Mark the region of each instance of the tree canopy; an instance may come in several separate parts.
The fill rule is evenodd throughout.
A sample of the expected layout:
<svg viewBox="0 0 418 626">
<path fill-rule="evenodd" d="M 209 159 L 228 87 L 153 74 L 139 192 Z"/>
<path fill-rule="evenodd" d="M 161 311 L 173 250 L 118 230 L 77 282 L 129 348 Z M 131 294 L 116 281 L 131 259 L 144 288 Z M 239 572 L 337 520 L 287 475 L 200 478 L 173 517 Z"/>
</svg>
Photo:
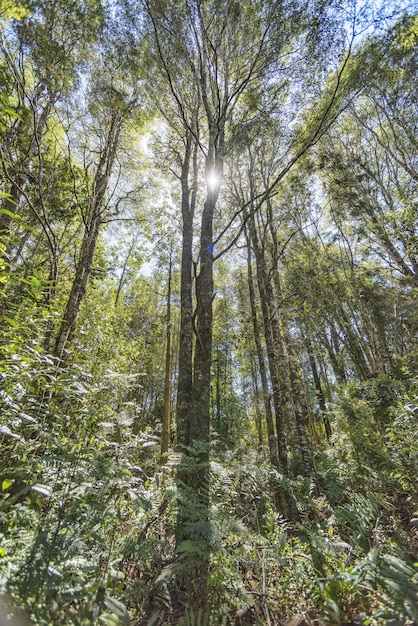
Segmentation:
<svg viewBox="0 0 418 626">
<path fill-rule="evenodd" d="M 0 7 L 0 469 L 0 622 L 14 620 L 16 624 L 108 624 L 206 626 L 221 624 L 411 626 L 418 622 L 417 367 L 418 363 L 417 102 L 418 18 L 413 4 L 319 0 L 111 0 L 4 0 Z"/>
</svg>

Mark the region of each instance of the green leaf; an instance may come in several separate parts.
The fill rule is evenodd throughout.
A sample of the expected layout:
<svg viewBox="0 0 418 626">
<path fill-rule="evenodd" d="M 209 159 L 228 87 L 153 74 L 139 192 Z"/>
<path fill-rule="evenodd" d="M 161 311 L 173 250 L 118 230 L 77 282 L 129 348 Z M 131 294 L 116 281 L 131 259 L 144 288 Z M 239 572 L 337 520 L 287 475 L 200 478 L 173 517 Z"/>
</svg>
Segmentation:
<svg viewBox="0 0 418 626">
<path fill-rule="evenodd" d="M 208 549 L 207 545 L 201 541 L 186 540 L 181 542 L 177 548 L 177 551 L 180 557 L 181 558 L 189 556 L 201 556 L 205 555 Z"/>
<path fill-rule="evenodd" d="M 36 484 L 31 486 L 32 490 L 41 494 L 49 497 L 53 494 L 51 488 L 45 485 L 41 484 Z"/>
<path fill-rule="evenodd" d="M 0 426 L 0 433 L 2 433 L 11 437 L 18 440 L 23 441 L 23 438 L 16 434 L 11 431 L 7 426 L 1 425 Z"/>
<path fill-rule="evenodd" d="M 382 557 L 383 561 L 388 565 L 393 567 L 396 570 L 408 576 L 413 576 L 415 572 L 413 568 L 399 558 L 395 556 L 387 554 L 384 554 Z"/>
<path fill-rule="evenodd" d="M 99 622 L 107 625 L 108 626 L 119 626 L 124 623 L 115 615 L 110 613 L 105 613 L 101 614 L 98 620 Z"/>
<path fill-rule="evenodd" d="M 2 487 L 1 485 L 2 491 L 3 491 L 7 490 L 15 481 L 14 479 L 10 480 L 6 479 L 2 481 Z"/>
<path fill-rule="evenodd" d="M 4 214 L 7 215 L 13 219 L 18 219 L 19 216 L 11 211 L 4 208 L 1 208 L 0 210 L 0 214 Z"/>
<path fill-rule="evenodd" d="M 115 615 L 119 618 L 123 624 L 125 624 L 129 626 L 130 622 L 130 618 L 127 610 L 124 604 L 114 598 L 110 597 L 106 597 L 104 603 L 107 608 Z"/>
<path fill-rule="evenodd" d="M 20 120 L 21 119 L 22 119 L 20 115 L 12 108 L 8 107 L 7 107 L 2 111 L 6 114 L 10 115 L 10 116 Z"/>
<path fill-rule="evenodd" d="M 148 619 L 147 626 L 154 626 L 159 620 L 161 615 L 161 611 L 157 611 L 156 613 L 155 611 L 149 620 Z"/>
<path fill-rule="evenodd" d="M 10 0 L 3 0 L 0 12 L 0 16 L 4 17 L 8 20 L 14 19 L 15 20 L 20 20 L 24 18 L 28 13 L 27 9 L 23 7 L 18 3 L 14 1 Z"/>
<path fill-rule="evenodd" d="M 14 328 L 16 329 L 19 328 L 19 324 L 16 321 L 9 317 L 4 317 L 4 320 Z"/>
</svg>

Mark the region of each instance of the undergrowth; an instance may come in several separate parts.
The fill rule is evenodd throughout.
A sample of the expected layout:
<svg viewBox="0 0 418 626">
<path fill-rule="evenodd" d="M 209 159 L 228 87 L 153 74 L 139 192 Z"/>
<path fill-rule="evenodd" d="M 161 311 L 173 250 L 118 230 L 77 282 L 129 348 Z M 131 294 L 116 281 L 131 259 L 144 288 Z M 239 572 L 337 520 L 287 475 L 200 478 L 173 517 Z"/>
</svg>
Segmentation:
<svg viewBox="0 0 418 626">
<path fill-rule="evenodd" d="M 255 452 L 242 447 L 212 456 L 210 471 L 210 509 L 207 521 L 198 522 L 192 500 L 181 505 L 196 529 L 195 538 L 176 543 L 177 506 L 180 493 L 175 471 L 180 458 L 173 454 L 162 468 L 158 462 L 158 432 L 139 430 L 133 404 L 122 400 L 120 377 L 95 380 L 79 367 L 59 368 L 54 359 L 29 349 L 19 355 L 12 353 L 2 362 L 1 421 L 0 586 L 15 606 L 23 609 L 32 623 L 44 625 L 57 624 L 114 624 L 201 626 L 216 624 L 276 624 L 298 612 L 316 624 L 357 624 L 365 626 L 395 626 L 418 623 L 418 570 L 413 558 L 417 548 L 417 511 L 415 462 L 418 457 L 416 429 L 417 402 L 411 397 L 393 409 L 393 418 L 384 432 L 385 453 L 366 461 L 366 451 L 353 453 L 353 446 L 360 445 L 357 433 L 346 434 L 341 429 L 332 446 L 317 453 L 311 477 L 285 476 L 270 466 L 263 450 Z M 202 560 L 207 562 L 205 607 L 190 588 L 189 607 L 179 603 L 178 585 L 182 575 L 199 571 Z M 288 519 L 272 506 L 272 485 L 279 485 L 290 503 L 295 517 Z"/>
</svg>

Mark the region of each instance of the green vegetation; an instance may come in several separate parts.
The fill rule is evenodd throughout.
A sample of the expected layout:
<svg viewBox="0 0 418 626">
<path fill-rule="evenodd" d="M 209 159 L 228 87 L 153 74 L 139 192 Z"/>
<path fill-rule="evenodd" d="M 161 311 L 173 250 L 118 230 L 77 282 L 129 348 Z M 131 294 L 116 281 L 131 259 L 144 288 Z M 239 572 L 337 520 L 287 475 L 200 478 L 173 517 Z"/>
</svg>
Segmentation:
<svg viewBox="0 0 418 626">
<path fill-rule="evenodd" d="M 175 626 L 412 626 L 418 623 L 418 345 L 417 117 L 418 19 L 412 8 L 367 3 L 246 1 L 22 0 L 2 2 L 0 11 L 0 624 Z"/>
</svg>

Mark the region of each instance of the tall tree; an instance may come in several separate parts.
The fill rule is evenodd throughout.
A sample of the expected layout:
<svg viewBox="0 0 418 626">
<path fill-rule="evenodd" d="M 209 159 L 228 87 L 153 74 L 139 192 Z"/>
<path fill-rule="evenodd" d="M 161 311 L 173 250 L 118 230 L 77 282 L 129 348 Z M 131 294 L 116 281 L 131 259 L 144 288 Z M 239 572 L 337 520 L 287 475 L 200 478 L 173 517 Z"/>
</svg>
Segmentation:
<svg viewBox="0 0 418 626">
<path fill-rule="evenodd" d="M 1 155 L 4 179 L 7 183 L 6 190 L 8 194 L 3 203 L 3 210 L 0 216 L 0 236 L 5 249 L 6 266 L 11 269 L 13 247 L 12 229 L 16 214 L 21 210 L 21 205 L 26 203 L 29 185 L 39 196 L 45 186 L 44 141 L 52 114 L 57 103 L 74 85 L 77 78 L 77 71 L 84 61 L 86 51 L 97 38 L 103 25 L 104 10 L 100 1 L 66 3 L 60 0 L 47 3 L 29 0 L 21 5 L 23 18 L 1 25 L 1 51 L 3 63 L 2 77 L 6 80 L 3 86 L 9 93 L 10 102 L 16 115 L 7 116 L 1 142 Z M 38 217 L 34 203 L 29 203 L 28 210 Z M 46 222 L 41 218 L 44 229 Z"/>
<path fill-rule="evenodd" d="M 372 70 L 368 70 L 368 80 L 359 98 L 351 104 L 335 129 L 338 135 L 331 134 L 320 149 L 319 164 L 336 220 L 344 224 L 347 213 L 353 219 L 359 236 L 368 240 L 378 254 L 382 255 L 390 265 L 402 274 L 416 287 L 418 282 L 416 198 L 416 186 L 418 179 L 416 128 L 416 118 L 417 98 L 414 78 L 417 71 L 417 17 L 405 16 L 380 40 L 370 39 L 357 54 L 367 61 Z M 385 64 L 376 65 L 374 60 L 385 54 Z"/>
<path fill-rule="evenodd" d="M 85 196 L 78 193 L 75 186 L 75 200 L 79 207 L 83 224 L 83 234 L 73 280 L 61 323 L 56 335 L 53 352 L 56 357 L 63 361 L 66 352 L 72 341 L 81 307 L 91 274 L 101 227 L 112 217 L 116 217 L 122 199 L 130 196 L 135 190 L 121 190 L 114 198 L 119 177 L 116 165 L 121 143 L 122 133 L 128 120 L 132 121 L 137 113 L 140 96 L 138 90 L 129 79 L 129 65 L 109 48 L 97 50 L 97 54 L 102 52 L 104 59 L 100 65 L 97 58 L 92 61 L 90 91 L 87 95 L 85 103 L 85 113 L 87 121 L 81 120 L 81 125 L 76 136 L 77 145 L 76 150 L 82 150 L 84 163 L 84 184 Z M 89 137 L 87 141 L 79 135 L 81 130 Z M 74 140 L 69 133 L 69 141 Z"/>
<path fill-rule="evenodd" d="M 197 3 L 176 7 L 175 14 L 170 7 L 149 2 L 147 7 L 152 25 L 157 55 L 184 130 L 185 144 L 182 178 L 182 203 L 188 205 L 189 191 L 188 174 L 192 142 L 197 142 L 196 146 L 203 154 L 205 189 L 202 204 L 195 287 L 196 305 L 194 320 L 196 339 L 193 360 L 193 376 L 189 376 L 192 353 L 189 345 L 187 365 L 189 382 L 184 389 L 179 385 L 178 408 L 180 427 L 180 445 L 187 446 L 196 441 L 207 447 L 209 438 L 210 374 L 212 342 L 213 256 L 213 221 L 223 175 L 225 136 L 227 125 L 242 94 L 249 89 L 250 84 L 259 82 L 274 63 L 275 52 L 293 36 L 290 23 L 280 40 L 273 27 L 279 17 L 279 12 L 269 6 L 265 15 L 254 5 L 239 7 L 231 2 L 204 6 Z M 182 259 L 185 276 L 181 299 L 191 304 L 191 245 Z M 177 75 L 185 70 L 189 83 L 181 92 L 176 86 L 184 84 L 184 78 Z M 234 37 L 237 23 L 242 34 L 239 38 Z M 193 477 L 193 484 L 198 484 L 200 479 Z M 190 317 L 191 311 L 189 306 L 186 314 Z M 170 31 L 165 28 L 167 24 L 171 25 Z M 204 472 L 199 475 L 206 480 Z M 207 450 L 202 458 L 207 459 Z M 182 380 L 181 368 L 178 376 Z"/>
<path fill-rule="evenodd" d="M 210 414 L 210 385 L 212 354 L 212 324 L 214 239 L 213 226 L 223 177 L 226 134 L 237 105 L 244 94 L 252 90 L 254 96 L 275 65 L 277 58 L 299 31 L 296 27 L 296 19 L 302 11 L 269 4 L 264 7 L 251 3 L 239 6 L 231 0 L 222 2 L 177 4 L 175 8 L 165 3 L 147 2 L 146 6 L 152 30 L 156 56 L 174 107 L 176 123 L 180 125 L 184 146 L 182 162 L 182 208 L 184 232 L 182 266 L 182 328 L 180 340 L 179 379 L 177 406 L 179 429 L 179 444 L 187 456 L 178 474 L 183 484 L 196 498 L 196 509 L 201 508 L 203 522 L 208 517 L 208 498 Z M 198 154 L 193 161 L 192 192 L 190 196 L 189 167 L 194 149 L 203 155 L 204 184 L 201 194 L 200 230 L 197 244 L 198 260 L 194 267 L 196 308 L 193 313 L 190 228 L 196 197 Z M 179 510 L 178 540 L 197 537 L 192 524 L 187 530 L 188 512 Z M 194 350 L 191 344 L 190 326 L 192 322 L 195 335 Z"/>
</svg>

